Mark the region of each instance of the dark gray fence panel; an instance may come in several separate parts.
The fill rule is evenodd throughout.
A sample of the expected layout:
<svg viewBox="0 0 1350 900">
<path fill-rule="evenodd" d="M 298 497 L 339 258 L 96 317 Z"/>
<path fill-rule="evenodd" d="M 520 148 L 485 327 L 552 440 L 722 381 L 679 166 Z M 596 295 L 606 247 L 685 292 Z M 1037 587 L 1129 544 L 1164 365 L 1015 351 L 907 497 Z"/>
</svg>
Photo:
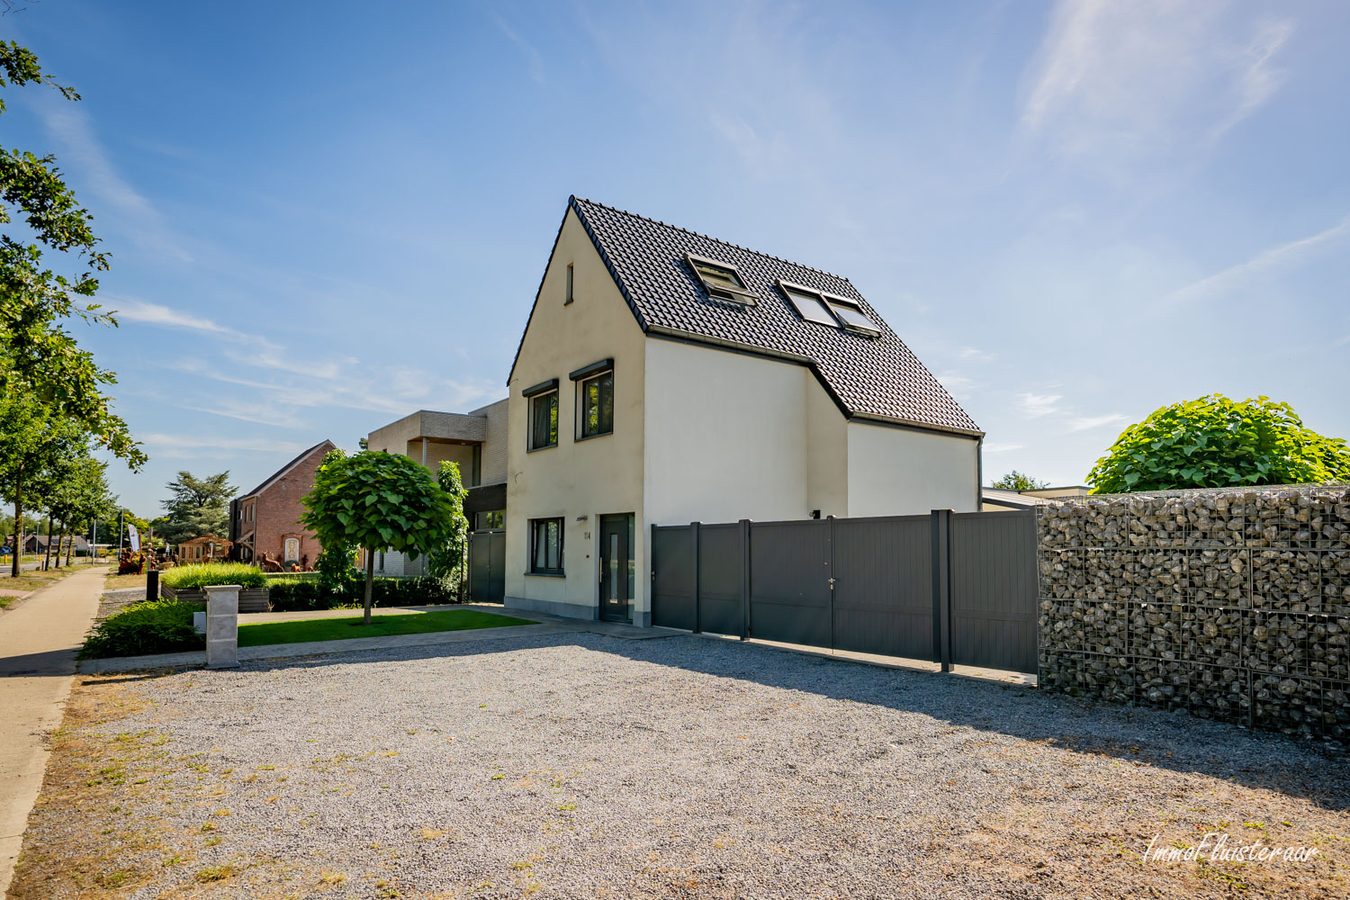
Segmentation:
<svg viewBox="0 0 1350 900">
<path fill-rule="evenodd" d="M 740 546 L 739 524 L 701 525 L 699 571 L 700 631 L 740 636 L 743 628 L 742 581 L 742 562 Z"/>
<path fill-rule="evenodd" d="M 927 516 L 835 520 L 834 561 L 834 607 L 835 647 L 839 649 L 926 660 L 934 659 L 932 612 L 931 518 Z"/>
<path fill-rule="evenodd" d="M 952 605 L 951 624 L 953 663 L 1030 673 L 1037 672 L 1037 584 L 1036 523 L 1033 511 L 957 513 L 951 517 L 950 553 Z"/>
<path fill-rule="evenodd" d="M 832 643 L 829 522 L 822 520 L 763 523 L 751 522 L 750 529 L 751 580 L 750 613 L 752 636 L 760 639 L 827 647 Z"/>
<path fill-rule="evenodd" d="M 694 584 L 692 530 L 690 526 L 654 526 L 652 530 L 653 571 L 652 586 L 652 625 L 691 630 L 695 629 Z"/>
</svg>

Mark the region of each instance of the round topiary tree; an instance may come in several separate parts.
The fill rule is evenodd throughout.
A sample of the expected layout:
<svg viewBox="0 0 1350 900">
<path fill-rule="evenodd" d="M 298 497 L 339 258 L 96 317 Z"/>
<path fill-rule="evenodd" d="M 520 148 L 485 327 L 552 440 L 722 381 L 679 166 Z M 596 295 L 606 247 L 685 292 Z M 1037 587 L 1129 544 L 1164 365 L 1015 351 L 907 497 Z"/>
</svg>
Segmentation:
<svg viewBox="0 0 1350 900">
<path fill-rule="evenodd" d="M 329 453 L 318 468 L 313 489 L 302 499 L 306 509 L 300 520 L 315 533 L 323 547 L 353 545 L 363 548 L 366 555 L 363 608 L 366 625 L 371 619 L 374 554 L 377 550 L 391 550 L 406 553 L 411 559 L 447 544 L 454 535 L 455 511 L 452 500 L 427 469 L 406 456 L 366 450 L 350 456 L 337 449 Z"/>
<path fill-rule="evenodd" d="M 1096 494 L 1247 485 L 1319 483 L 1350 480 L 1350 451 L 1344 439 L 1326 437 L 1305 427 L 1291 406 L 1263 397 L 1239 401 L 1215 394 L 1161 408 L 1141 422 L 1127 428 L 1086 478 Z"/>
</svg>

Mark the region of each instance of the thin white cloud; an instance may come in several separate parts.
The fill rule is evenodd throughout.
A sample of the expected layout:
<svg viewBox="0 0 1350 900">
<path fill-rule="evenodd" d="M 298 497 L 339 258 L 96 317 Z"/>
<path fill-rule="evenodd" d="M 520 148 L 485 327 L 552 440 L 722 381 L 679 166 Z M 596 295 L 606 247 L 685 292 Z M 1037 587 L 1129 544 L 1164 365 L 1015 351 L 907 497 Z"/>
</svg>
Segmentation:
<svg viewBox="0 0 1350 900">
<path fill-rule="evenodd" d="M 1214 139 L 1257 111 L 1275 94 L 1285 77 L 1274 61 L 1294 30 L 1291 21 L 1244 17 L 1224 4 L 1167 0 L 1061 0 L 1051 17 L 1050 27 L 1030 72 L 1029 89 L 1021 118 L 1025 127 L 1065 153 L 1107 166 L 1161 153 L 1184 150 Z"/>
<path fill-rule="evenodd" d="M 129 300 L 107 298 L 101 301 L 112 311 L 120 321 L 131 321 L 168 328 L 183 329 L 221 336 L 234 340 L 246 340 L 248 336 L 234 329 L 219 324 L 210 319 L 158 304 Z"/>
<path fill-rule="evenodd" d="M 1092 417 L 1078 417 L 1069 421 L 1069 430 L 1073 432 L 1083 431 L 1127 421 L 1127 417 L 1119 412 Z"/>
<path fill-rule="evenodd" d="M 140 245 L 186 262 L 192 259 L 172 234 L 157 211 L 117 170 L 97 136 L 89 115 L 79 106 L 50 94 L 41 101 L 35 103 L 35 107 L 49 133 L 61 144 L 60 161 L 75 170 L 75 183 L 78 190 L 85 191 L 115 211 L 130 227 L 123 229 Z"/>
<path fill-rule="evenodd" d="M 971 397 L 976 384 L 973 379 L 955 372 L 940 373 L 934 376 L 943 387 L 955 398 L 962 401 L 967 400 Z"/>
<path fill-rule="evenodd" d="M 1262 277 L 1303 264 L 1317 254 L 1350 237 L 1350 215 L 1337 224 L 1318 233 L 1266 249 L 1250 259 L 1174 291 L 1163 298 L 1165 303 L 1177 304 L 1196 302 L 1224 295 L 1243 288 Z"/>
<path fill-rule="evenodd" d="M 545 84 L 544 66 L 542 56 L 533 44 L 523 38 L 517 31 L 512 28 L 496 13 L 491 13 L 492 18 L 497 26 L 522 52 L 526 56 L 528 72 L 532 80 L 541 85 Z"/>
<path fill-rule="evenodd" d="M 983 452 L 991 454 L 1009 452 L 1022 449 L 1024 445 L 1016 443 L 987 443 L 983 445 Z"/>
<path fill-rule="evenodd" d="M 290 428 L 299 428 L 306 427 L 308 423 L 294 418 L 294 408 L 280 409 L 257 403 L 230 399 L 225 399 L 216 402 L 214 406 L 204 405 L 180 404 L 179 408 L 186 409 L 263 425 Z"/>
<path fill-rule="evenodd" d="M 1027 418 L 1038 418 L 1054 413 L 1058 411 L 1058 402 L 1062 399 L 1062 395 L 1056 394 L 1040 394 L 1028 392 L 1018 393 L 1016 400 L 1020 410 Z"/>
<path fill-rule="evenodd" d="M 959 358 L 963 360 L 982 361 L 990 361 L 996 358 L 996 355 L 971 346 L 964 346 L 958 352 Z"/>
<path fill-rule="evenodd" d="M 195 434 L 187 435 L 153 433 L 144 436 L 143 440 L 146 445 L 159 450 L 159 455 L 166 455 L 173 451 L 220 450 L 223 454 L 239 451 L 272 453 L 277 452 L 297 452 L 309 446 L 299 442 L 278 440 L 256 437 L 209 437 Z"/>
</svg>

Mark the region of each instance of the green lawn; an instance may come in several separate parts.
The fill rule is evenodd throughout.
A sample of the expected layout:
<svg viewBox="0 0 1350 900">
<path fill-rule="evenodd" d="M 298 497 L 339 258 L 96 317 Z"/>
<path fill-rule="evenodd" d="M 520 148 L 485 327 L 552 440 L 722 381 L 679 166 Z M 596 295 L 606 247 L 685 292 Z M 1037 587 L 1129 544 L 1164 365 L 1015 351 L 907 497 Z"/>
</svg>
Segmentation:
<svg viewBox="0 0 1350 900">
<path fill-rule="evenodd" d="M 275 644 L 341 640 L 379 636 L 438 632 L 535 624 L 531 621 L 473 610 L 451 610 L 431 612 L 373 616 L 370 626 L 362 625 L 362 617 L 303 620 L 241 625 L 238 630 L 238 646 L 257 646 Z"/>
</svg>

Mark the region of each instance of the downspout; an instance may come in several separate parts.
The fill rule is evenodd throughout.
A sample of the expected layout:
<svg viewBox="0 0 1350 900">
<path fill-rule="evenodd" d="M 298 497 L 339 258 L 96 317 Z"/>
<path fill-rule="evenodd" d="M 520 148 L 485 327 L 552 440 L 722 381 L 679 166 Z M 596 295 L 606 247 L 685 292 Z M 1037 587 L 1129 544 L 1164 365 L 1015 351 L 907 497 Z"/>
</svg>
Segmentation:
<svg viewBox="0 0 1350 900">
<path fill-rule="evenodd" d="M 982 499 L 982 459 L 983 435 L 977 440 L 977 451 L 976 470 L 977 474 L 976 485 L 976 502 L 975 511 L 982 511 L 983 502 Z"/>
</svg>

